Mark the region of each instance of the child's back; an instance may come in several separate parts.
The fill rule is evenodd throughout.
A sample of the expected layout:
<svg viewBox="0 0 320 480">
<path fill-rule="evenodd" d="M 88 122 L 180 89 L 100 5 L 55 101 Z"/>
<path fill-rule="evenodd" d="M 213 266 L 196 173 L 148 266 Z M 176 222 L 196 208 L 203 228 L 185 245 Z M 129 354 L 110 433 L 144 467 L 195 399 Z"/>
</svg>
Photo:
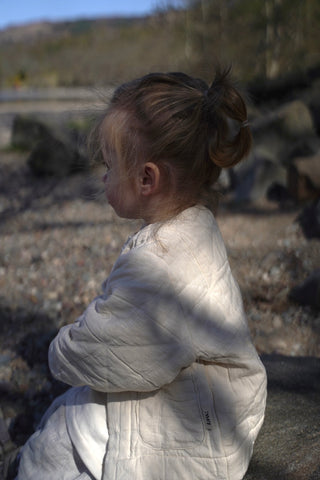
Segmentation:
<svg viewBox="0 0 320 480">
<path fill-rule="evenodd" d="M 264 369 L 251 343 L 238 288 L 231 274 L 224 246 L 212 214 L 205 207 L 197 206 L 186 210 L 174 220 L 155 229 L 154 225 L 148 226 L 132 237 L 116 263 L 105 287 L 105 293 L 90 306 L 80 324 L 67 327 L 53 342 L 50 352 L 50 365 L 54 376 L 72 385 L 90 385 L 93 389 L 109 393 L 91 398 L 91 418 L 101 417 L 97 424 L 107 423 L 109 435 L 107 454 L 104 462 L 105 478 L 112 479 L 146 478 L 150 479 L 169 478 L 173 480 L 185 478 L 192 472 L 192 478 L 210 479 L 215 471 L 216 478 L 242 479 L 251 455 L 254 441 L 263 419 L 265 400 L 265 378 Z M 85 464 L 93 445 L 88 442 L 83 445 L 82 436 L 92 436 L 92 426 L 83 412 L 89 408 L 81 405 L 81 399 L 88 392 L 81 392 L 69 405 L 67 422 L 72 441 Z M 104 401 L 107 407 L 106 412 L 93 404 Z"/>
</svg>

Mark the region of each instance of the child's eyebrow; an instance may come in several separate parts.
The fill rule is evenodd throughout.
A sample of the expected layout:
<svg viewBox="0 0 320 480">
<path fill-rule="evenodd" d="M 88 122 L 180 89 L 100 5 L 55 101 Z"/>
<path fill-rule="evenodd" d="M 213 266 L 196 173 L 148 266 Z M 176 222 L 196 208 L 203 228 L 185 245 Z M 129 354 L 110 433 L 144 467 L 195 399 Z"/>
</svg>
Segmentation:
<svg viewBox="0 0 320 480">
<path fill-rule="evenodd" d="M 105 167 L 110 168 L 111 162 L 110 163 L 110 158 L 108 158 L 107 152 L 103 152 L 102 159 L 103 157 L 103 163 Z"/>
<path fill-rule="evenodd" d="M 102 156 L 104 165 L 108 168 L 111 168 L 116 151 L 110 144 L 107 143 L 103 146 L 102 151 Z"/>
</svg>

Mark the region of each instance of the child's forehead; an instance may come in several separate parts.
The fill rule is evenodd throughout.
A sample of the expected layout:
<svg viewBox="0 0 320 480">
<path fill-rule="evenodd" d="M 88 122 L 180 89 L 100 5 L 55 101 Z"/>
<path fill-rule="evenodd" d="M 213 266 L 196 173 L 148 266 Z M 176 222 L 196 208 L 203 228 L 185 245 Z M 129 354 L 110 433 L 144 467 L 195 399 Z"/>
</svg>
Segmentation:
<svg viewBox="0 0 320 480">
<path fill-rule="evenodd" d="M 106 143 L 115 144 L 123 137 L 128 129 L 129 121 L 129 115 L 126 111 L 117 109 L 119 110 L 111 110 L 105 117 L 102 122 L 101 127 L 101 137 Z"/>
</svg>

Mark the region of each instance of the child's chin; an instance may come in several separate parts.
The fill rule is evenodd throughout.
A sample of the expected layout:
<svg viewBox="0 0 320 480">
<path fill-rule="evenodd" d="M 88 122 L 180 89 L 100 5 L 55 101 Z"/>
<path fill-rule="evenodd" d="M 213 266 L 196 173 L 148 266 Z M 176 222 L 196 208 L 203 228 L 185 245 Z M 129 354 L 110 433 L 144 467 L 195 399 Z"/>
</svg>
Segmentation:
<svg viewBox="0 0 320 480">
<path fill-rule="evenodd" d="M 125 219 L 136 219 L 137 217 L 132 212 L 121 209 L 118 208 L 110 204 L 117 215 L 119 217 Z"/>
</svg>

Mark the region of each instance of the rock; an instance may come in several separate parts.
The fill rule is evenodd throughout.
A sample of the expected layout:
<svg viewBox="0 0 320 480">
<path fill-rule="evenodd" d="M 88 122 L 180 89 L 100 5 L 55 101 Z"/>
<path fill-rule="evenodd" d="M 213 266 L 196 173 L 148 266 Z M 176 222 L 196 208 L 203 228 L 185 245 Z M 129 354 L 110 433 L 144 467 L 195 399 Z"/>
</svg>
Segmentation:
<svg viewBox="0 0 320 480">
<path fill-rule="evenodd" d="M 74 135 L 68 135 L 68 129 L 50 125 L 36 118 L 17 115 L 13 123 L 11 143 L 14 148 L 32 150 L 28 160 L 28 164 L 32 171 L 37 176 L 52 176 L 63 177 L 69 174 L 87 167 L 87 162 L 84 156 L 80 152 L 78 146 L 73 140 Z"/>
<path fill-rule="evenodd" d="M 259 135 L 263 135 L 267 132 L 274 132 L 279 137 L 283 136 L 287 139 L 291 139 L 296 140 L 297 137 L 313 136 L 315 133 L 314 123 L 312 114 L 307 104 L 301 100 L 294 100 L 294 101 L 284 104 L 276 109 L 258 116 L 252 120 L 252 131 L 255 137 L 259 137 Z"/>
<path fill-rule="evenodd" d="M 309 108 L 302 100 L 296 100 L 281 107 L 278 111 L 278 117 L 275 124 L 279 127 L 281 133 L 288 138 L 296 139 L 297 137 L 301 137 L 311 135 L 315 133 L 313 118 Z"/>
<path fill-rule="evenodd" d="M 270 158 L 274 161 L 282 164 L 286 166 L 293 158 L 309 156 L 316 154 L 319 150 L 320 146 L 320 141 L 315 132 L 313 119 L 310 110 L 306 104 L 300 100 L 296 100 L 280 107 L 272 111 L 258 114 L 251 121 L 251 128 L 254 140 L 254 152 L 258 152 L 258 156 Z"/>
<path fill-rule="evenodd" d="M 300 201 L 316 199 L 320 196 L 320 151 L 316 155 L 305 157 L 299 157 L 292 160 L 288 168 L 287 184 L 288 190 L 292 197 Z"/>
<path fill-rule="evenodd" d="M 243 480 L 320 480 L 320 425 L 318 421 L 320 414 L 320 359 L 311 357 L 289 357 L 273 355 L 266 355 L 262 357 L 268 375 L 268 394 L 265 421 L 255 445 L 253 457 L 247 473 Z"/>
<path fill-rule="evenodd" d="M 319 93 L 318 93 L 317 98 L 313 100 L 311 104 L 310 105 L 310 110 L 312 114 L 313 118 L 315 129 L 318 135 L 320 135 L 320 97 Z M 320 89 L 318 84 L 318 92 L 319 92 Z"/>
<path fill-rule="evenodd" d="M 253 153 L 260 157 L 267 158 L 276 163 L 282 163 L 282 160 L 286 158 L 288 151 L 288 140 L 280 133 L 276 123 L 279 114 L 271 114 L 272 121 L 262 120 L 263 124 L 257 126 L 255 122 L 253 122 L 252 130 L 254 142 L 253 145 Z"/>
<path fill-rule="evenodd" d="M 255 80 L 248 85 L 250 96 L 258 104 L 264 102 L 278 102 L 291 98 L 294 94 L 300 96 L 302 92 L 311 87 L 314 82 L 320 77 L 319 65 L 316 65 L 302 71 L 296 71 L 283 75 L 283 74 L 276 78 L 268 78 L 260 79 L 259 81 Z"/>
<path fill-rule="evenodd" d="M 34 431 L 35 427 L 34 422 L 34 417 L 33 413 L 30 408 L 26 413 L 21 413 L 16 416 L 13 420 L 10 426 L 10 435 L 14 440 L 15 444 L 19 445 L 23 445 Z"/>
<path fill-rule="evenodd" d="M 235 195 L 236 200 L 257 200 L 266 196 L 282 203 L 286 203 L 292 200 L 291 192 L 287 188 L 287 169 L 291 162 L 292 157 L 303 157 L 315 154 L 320 145 L 314 129 L 313 120 L 310 110 L 306 104 L 298 99 L 286 104 L 268 113 L 257 115 L 252 121 L 252 130 L 254 141 L 254 148 L 252 154 L 235 168 L 234 185 L 236 190 Z M 293 163 L 292 169 L 296 168 Z"/>
<path fill-rule="evenodd" d="M 287 154 L 285 155 L 286 159 L 286 165 L 289 165 L 291 161 L 299 157 L 310 157 L 319 154 L 320 150 L 320 137 L 313 135 L 308 135 L 310 136 L 297 137 L 295 141 L 286 142 Z"/>
<path fill-rule="evenodd" d="M 5 457 L 3 468 L 3 472 L 2 472 L 4 480 L 11 480 L 15 479 L 18 473 L 19 459 L 20 448 L 16 448 L 16 449 L 11 450 L 9 454 Z"/>
<path fill-rule="evenodd" d="M 32 150 L 40 141 L 51 137 L 50 130 L 46 125 L 35 118 L 21 115 L 17 115 L 14 119 L 12 128 L 11 139 L 11 145 L 15 148 L 25 150 Z"/>
<path fill-rule="evenodd" d="M 301 97 L 308 105 L 312 114 L 314 123 L 315 129 L 318 135 L 320 135 L 320 77 L 318 71 L 318 77 L 314 79 L 313 83 L 308 89 L 304 91 Z"/>
<path fill-rule="evenodd" d="M 47 365 L 48 349 L 50 344 L 52 340 L 57 334 L 57 329 L 52 330 L 28 334 L 20 341 L 16 348 L 17 352 L 27 363 L 31 367 L 37 364 Z"/>
<path fill-rule="evenodd" d="M 280 315 L 276 315 L 273 319 L 273 325 L 275 329 L 278 329 L 282 327 L 283 326 L 283 322 L 281 317 Z"/>
<path fill-rule="evenodd" d="M 252 155 L 251 159 L 235 170 L 234 180 L 235 192 L 235 201 L 254 201 L 264 197 L 266 197 L 268 190 L 275 184 L 285 186 L 286 180 L 286 169 L 270 155 L 257 149 Z"/>
<path fill-rule="evenodd" d="M 289 298 L 295 302 L 301 305 L 308 305 L 316 309 L 320 310 L 320 269 L 316 270 L 301 284 L 292 288 L 289 294 Z"/>
<path fill-rule="evenodd" d="M 79 169 L 83 162 L 79 161 L 79 157 L 77 152 L 74 148 L 67 145 L 54 137 L 50 137 L 45 140 L 40 141 L 33 149 L 27 161 L 29 166 L 34 174 L 37 176 L 50 176 L 63 177 Z"/>
<path fill-rule="evenodd" d="M 7 425 L 3 415 L 2 409 L 0 406 L 0 444 L 1 446 L 11 442 L 11 439 L 9 434 Z"/>
<path fill-rule="evenodd" d="M 302 229 L 304 234 L 308 239 L 315 238 L 320 238 L 320 199 L 317 199 L 316 201 L 305 207 L 301 213 L 298 217 L 297 220 Z"/>
<path fill-rule="evenodd" d="M 288 190 L 284 185 L 279 183 L 275 180 L 269 187 L 266 195 L 269 201 L 275 202 L 282 206 L 290 205 L 292 202 L 292 198 Z"/>
</svg>

